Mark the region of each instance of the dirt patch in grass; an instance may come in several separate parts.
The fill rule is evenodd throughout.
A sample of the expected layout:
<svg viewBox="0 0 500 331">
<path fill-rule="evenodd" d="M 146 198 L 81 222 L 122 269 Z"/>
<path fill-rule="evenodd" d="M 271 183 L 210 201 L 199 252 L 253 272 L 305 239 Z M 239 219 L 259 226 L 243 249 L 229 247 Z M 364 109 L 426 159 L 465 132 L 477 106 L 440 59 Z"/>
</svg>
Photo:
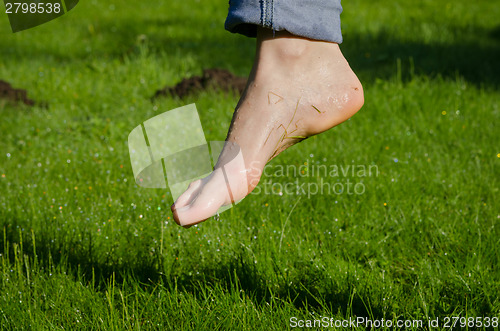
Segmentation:
<svg viewBox="0 0 500 331">
<path fill-rule="evenodd" d="M 235 91 L 241 94 L 245 87 L 247 80 L 245 77 L 239 77 L 224 69 L 212 68 L 214 69 L 205 69 L 202 76 L 195 76 L 183 79 L 183 80 L 174 86 L 170 87 L 168 86 L 156 91 L 152 99 L 164 96 L 177 96 L 181 98 L 209 89 L 219 89 L 225 91 Z"/>
<path fill-rule="evenodd" d="M 6 81 L 0 80 L 0 101 L 4 100 L 9 103 L 17 104 L 18 103 L 22 103 L 29 106 L 34 106 L 35 102 L 27 97 L 27 91 L 23 89 L 18 89 L 14 88 L 8 83 Z"/>
</svg>

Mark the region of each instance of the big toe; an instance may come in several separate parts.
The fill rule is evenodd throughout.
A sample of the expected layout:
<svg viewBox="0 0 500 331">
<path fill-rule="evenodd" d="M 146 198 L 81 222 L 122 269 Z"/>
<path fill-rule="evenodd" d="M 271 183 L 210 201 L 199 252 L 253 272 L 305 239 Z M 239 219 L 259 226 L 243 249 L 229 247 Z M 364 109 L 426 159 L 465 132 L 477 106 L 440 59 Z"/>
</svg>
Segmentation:
<svg viewBox="0 0 500 331">
<path fill-rule="evenodd" d="M 175 208 L 181 208 L 189 204 L 196 196 L 199 192 L 199 191 L 202 186 L 202 180 L 200 179 L 190 183 L 190 184 L 186 191 L 181 194 L 177 199 L 172 206 L 172 212 L 175 205 Z"/>
<path fill-rule="evenodd" d="M 189 202 L 183 205 L 176 203 L 172 206 L 172 210 L 175 222 L 182 226 L 190 226 L 199 223 L 216 214 L 218 209 L 226 203 L 231 201 L 224 179 L 217 175 L 209 177 L 206 181 L 203 180 L 191 194 L 189 198 Z"/>
</svg>

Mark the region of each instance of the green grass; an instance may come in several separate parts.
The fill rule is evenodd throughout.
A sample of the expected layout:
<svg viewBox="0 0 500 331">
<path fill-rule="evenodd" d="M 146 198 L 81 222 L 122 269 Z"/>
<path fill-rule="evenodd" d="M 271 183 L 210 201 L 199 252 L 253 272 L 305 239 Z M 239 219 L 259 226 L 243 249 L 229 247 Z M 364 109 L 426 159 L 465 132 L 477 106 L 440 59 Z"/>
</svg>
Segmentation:
<svg viewBox="0 0 500 331">
<path fill-rule="evenodd" d="M 0 102 L 0 255 L 0 324 L 3 329 L 185 329 L 189 330 L 238 329 L 282 330 L 290 327 L 290 318 L 312 319 L 316 317 L 424 320 L 449 316 L 474 317 L 499 317 L 500 311 L 500 203 L 499 199 L 500 41 L 500 7 L 493 1 L 397 1 L 389 2 L 357 0 L 344 2 L 342 50 L 365 86 L 365 106 L 356 116 L 333 130 L 299 144 L 272 161 L 270 170 L 289 165 L 377 166 L 379 172 L 370 176 L 296 177 L 308 185 L 323 181 L 363 183 L 364 194 L 263 194 L 265 179 L 284 185 L 297 178 L 267 177 L 260 183 L 261 194 L 252 194 L 236 207 L 196 227 L 181 229 L 171 220 L 168 191 L 138 188 L 134 183 L 126 141 L 129 132 L 141 122 L 167 110 L 196 102 L 208 140 L 223 140 L 238 96 L 215 91 L 205 92 L 185 99 L 167 98 L 150 103 L 155 90 L 212 67 L 222 67 L 244 76 L 250 71 L 255 41 L 223 31 L 227 2 L 186 0 L 166 2 L 84 1 L 62 18 L 25 32 L 11 34 L 6 15 L 0 15 L 0 78 L 29 91 L 29 97 L 49 105 L 30 108 Z"/>
</svg>

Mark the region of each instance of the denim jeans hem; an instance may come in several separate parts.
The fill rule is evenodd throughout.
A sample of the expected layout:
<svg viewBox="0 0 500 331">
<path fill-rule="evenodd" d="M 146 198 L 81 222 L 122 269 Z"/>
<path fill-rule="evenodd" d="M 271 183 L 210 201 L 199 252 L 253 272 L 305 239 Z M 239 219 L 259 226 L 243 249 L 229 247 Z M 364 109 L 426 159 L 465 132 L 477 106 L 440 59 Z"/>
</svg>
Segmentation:
<svg viewBox="0 0 500 331">
<path fill-rule="evenodd" d="M 257 27 L 260 26 L 272 29 L 275 31 L 281 31 L 285 30 L 295 35 L 317 40 L 341 43 L 342 39 L 340 20 L 340 15 L 342 11 L 340 0 L 230 0 L 229 5 L 229 11 L 225 24 L 225 28 L 229 31 L 235 33 L 239 33 L 249 37 L 255 37 L 257 32 Z"/>
</svg>

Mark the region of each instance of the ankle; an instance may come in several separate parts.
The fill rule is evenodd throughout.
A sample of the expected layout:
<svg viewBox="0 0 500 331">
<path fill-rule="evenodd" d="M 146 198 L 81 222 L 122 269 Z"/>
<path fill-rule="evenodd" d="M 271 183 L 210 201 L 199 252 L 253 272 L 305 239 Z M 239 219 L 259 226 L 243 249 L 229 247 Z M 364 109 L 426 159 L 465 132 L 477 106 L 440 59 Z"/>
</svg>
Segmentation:
<svg viewBox="0 0 500 331">
<path fill-rule="evenodd" d="M 274 32 L 270 29 L 260 28 L 257 37 L 257 56 L 261 59 L 279 64 L 288 65 L 292 65 L 308 56 L 310 52 L 311 41 L 307 39 L 293 35 L 286 31 L 278 31 Z"/>
<path fill-rule="evenodd" d="M 257 45 L 256 62 L 261 70 L 267 72 L 280 73 L 280 68 L 284 68 L 284 72 L 289 74 L 295 71 L 300 72 L 305 68 L 314 69 L 315 66 L 322 65 L 341 59 L 345 61 L 339 47 L 336 43 L 313 40 L 293 35 L 286 31 L 277 31 L 273 33 L 271 29 L 259 28 L 257 38 Z"/>
</svg>

